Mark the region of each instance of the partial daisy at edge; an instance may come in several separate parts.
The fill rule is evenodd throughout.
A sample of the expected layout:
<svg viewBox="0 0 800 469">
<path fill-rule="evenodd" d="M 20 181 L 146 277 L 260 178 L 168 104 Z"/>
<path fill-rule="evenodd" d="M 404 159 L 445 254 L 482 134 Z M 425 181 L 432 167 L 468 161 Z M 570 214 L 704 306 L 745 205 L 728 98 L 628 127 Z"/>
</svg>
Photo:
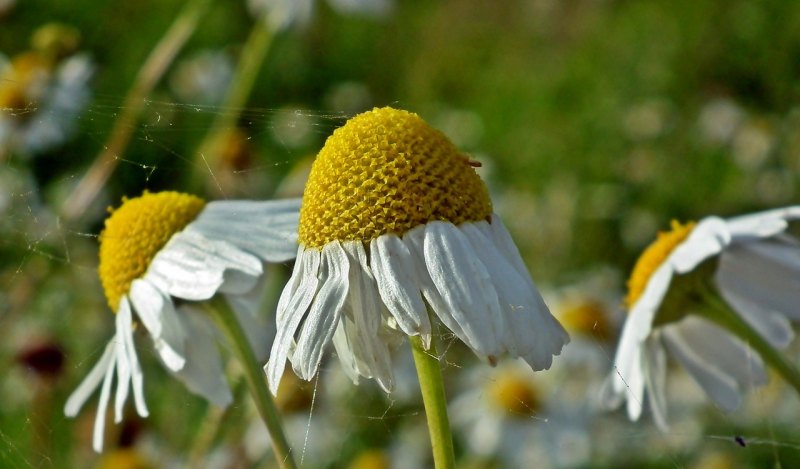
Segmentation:
<svg viewBox="0 0 800 469">
<path fill-rule="evenodd" d="M 276 393 L 287 359 L 298 376 L 309 381 L 317 374 L 323 355 L 332 343 L 342 367 L 356 385 L 361 377 L 375 380 L 384 391 L 391 392 L 394 387 L 390 350 L 400 337 L 417 335 L 425 348 L 430 347 L 437 320 L 484 361 L 494 366 L 502 356 L 520 357 L 534 370 L 548 369 L 569 338 L 542 299 L 510 235 L 494 211 L 485 185 L 474 170 L 478 163 L 459 151 L 444 134 L 430 127 L 416 114 L 386 107 L 356 115 L 329 137 L 313 164 L 303 197 L 299 226 L 299 246 L 294 271 L 278 302 L 276 338 L 265 370 L 272 392 Z"/>
<path fill-rule="evenodd" d="M 800 241 L 787 232 L 791 221 L 800 219 L 800 206 L 791 206 L 725 219 L 714 216 L 683 224 L 673 221 L 671 231 L 661 233 L 639 258 L 628 281 L 627 316 L 614 360 L 614 366 L 602 391 L 604 403 L 613 408 L 625 401 L 628 417 L 635 421 L 642 415 L 645 397 L 656 424 L 665 431 L 668 427 L 666 391 L 668 356 L 681 365 L 718 407 L 727 412 L 740 407 L 745 391 L 767 383 L 765 363 L 775 368 L 795 389 L 798 375 L 793 364 L 781 358 L 777 351 L 788 346 L 795 336 L 790 322 L 800 319 Z"/>
<path fill-rule="evenodd" d="M 135 348 L 133 334 L 141 325 L 147 332 L 163 365 L 192 392 L 219 406 L 228 406 L 232 399 L 216 344 L 217 328 L 199 306 L 201 302 L 220 294 L 229 302 L 259 359 L 266 359 L 271 332 L 257 316 L 260 300 L 260 288 L 265 262 L 276 263 L 288 261 L 295 257 L 300 199 L 261 201 L 233 200 L 207 202 L 195 196 L 176 192 L 143 193 L 140 197 L 128 199 L 107 218 L 100 237 L 99 274 L 109 306 L 115 313 L 115 332 L 98 361 L 68 399 L 64 409 L 66 416 L 74 417 L 97 388 L 101 387 L 94 427 L 93 449 L 102 451 L 106 413 L 115 379 L 114 411 L 115 423 L 121 421 L 125 404 L 131 389 L 138 416 L 149 416 L 144 394 L 144 379 Z M 173 299 L 184 300 L 177 307 Z"/>
</svg>

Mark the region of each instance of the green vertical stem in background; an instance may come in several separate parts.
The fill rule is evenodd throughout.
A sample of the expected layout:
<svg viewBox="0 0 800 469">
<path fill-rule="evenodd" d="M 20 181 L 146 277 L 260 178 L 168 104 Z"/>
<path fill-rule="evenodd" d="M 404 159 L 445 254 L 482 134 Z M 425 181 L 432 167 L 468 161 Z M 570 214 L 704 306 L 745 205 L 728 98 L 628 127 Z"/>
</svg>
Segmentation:
<svg viewBox="0 0 800 469">
<path fill-rule="evenodd" d="M 230 306 L 224 298 L 214 297 L 209 303 L 209 310 L 219 327 L 225 335 L 234 353 L 240 362 L 253 399 L 271 437 L 274 454 L 277 461 L 281 467 L 290 469 L 297 467 L 291 453 L 291 449 L 283 431 L 275 403 L 266 384 L 266 378 L 261 367 L 258 363 L 254 353 L 243 330 Z"/>
<path fill-rule="evenodd" d="M 209 180 L 203 176 L 216 168 L 220 153 L 220 145 L 227 131 L 235 127 L 243 109 L 246 105 L 260 70 L 269 50 L 274 36 L 274 32 L 264 17 L 256 21 L 242 50 L 235 72 L 220 110 L 216 115 L 209 131 L 198 147 L 192 171 L 190 184 L 197 190 Z"/>
<path fill-rule="evenodd" d="M 796 366 L 789 361 L 770 344 L 758 333 L 720 297 L 716 291 L 707 288 L 703 293 L 705 301 L 714 309 L 710 312 L 704 313 L 705 317 L 733 333 L 746 344 L 751 347 L 760 355 L 762 359 L 779 373 L 785 381 L 791 385 L 800 397 L 800 372 Z"/>
<path fill-rule="evenodd" d="M 166 33 L 151 52 L 139 71 L 134 82 L 126 96 L 119 116 L 115 122 L 110 135 L 104 144 L 103 148 L 86 173 L 66 199 L 61 208 L 61 215 L 68 220 L 80 218 L 94 200 L 113 172 L 130 141 L 147 98 L 155 86 L 163 76 L 166 70 L 194 32 L 201 18 L 209 8 L 212 0 L 189 0 L 179 14 Z"/>
<path fill-rule="evenodd" d="M 437 469 L 455 468 L 455 458 L 451 431 L 447 413 L 445 392 L 439 360 L 436 356 L 436 350 L 433 340 L 429 349 L 425 351 L 421 338 L 417 336 L 409 336 L 410 341 L 423 399 L 432 446 L 434 462 Z"/>
</svg>

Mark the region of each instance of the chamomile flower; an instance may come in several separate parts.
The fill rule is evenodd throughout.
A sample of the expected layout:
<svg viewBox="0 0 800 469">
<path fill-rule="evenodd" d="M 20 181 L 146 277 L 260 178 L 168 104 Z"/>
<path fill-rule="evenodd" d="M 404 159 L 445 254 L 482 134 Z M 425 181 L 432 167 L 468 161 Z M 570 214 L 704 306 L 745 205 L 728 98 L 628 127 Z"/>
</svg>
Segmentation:
<svg viewBox="0 0 800 469">
<path fill-rule="evenodd" d="M 11 151 L 27 156 L 45 151 L 63 142 L 73 130 L 78 116 L 89 101 L 90 91 L 88 86 L 94 67 L 88 56 L 83 53 L 64 55 L 77 45 L 76 34 L 71 28 L 54 24 L 41 27 L 34 36 L 35 48 L 21 53 L 6 61 L 0 57 L 0 156 Z"/>
<path fill-rule="evenodd" d="M 116 331 L 97 363 L 66 402 L 65 415 L 75 416 L 94 390 L 102 384 L 94 431 L 93 447 L 101 452 L 106 410 L 110 400 L 112 384 L 116 375 L 115 421 L 120 422 L 129 392 L 132 388 L 137 413 L 144 418 L 148 413 L 143 391 L 143 377 L 134 345 L 133 332 L 139 324 L 147 330 L 164 365 L 193 392 L 220 406 L 228 405 L 233 398 L 225 381 L 222 363 L 215 345 L 216 330 L 208 318 L 188 302 L 176 308 L 172 298 L 194 301 L 206 300 L 219 293 L 228 297 L 252 343 L 264 342 L 253 312 L 255 299 L 249 298 L 263 272 L 263 262 L 283 262 L 295 256 L 299 199 L 270 202 L 242 201 L 219 201 L 207 203 L 195 196 L 175 192 L 144 193 L 141 197 L 124 200 L 122 206 L 112 211 L 100 236 L 99 274 L 109 306 L 116 314 Z"/>
<path fill-rule="evenodd" d="M 298 255 L 293 273 L 278 303 L 277 332 L 266 370 L 271 389 L 276 392 L 287 357 L 300 377 L 309 381 L 317 372 L 324 350 L 331 340 L 345 369 L 356 384 L 361 376 L 374 379 L 388 393 L 393 386 L 388 337 L 399 331 L 409 336 L 419 336 L 425 348 L 431 343 L 432 326 L 429 311 L 486 362 L 495 365 L 501 356 L 521 357 L 535 370 L 550 368 L 553 355 L 558 355 L 569 337 L 548 310 L 500 219 L 493 212 L 487 189 L 474 170 L 473 163 L 444 136 L 413 113 L 383 107 L 356 116 L 332 134 L 314 162 L 304 195 L 300 214 Z"/>
<path fill-rule="evenodd" d="M 615 405 L 627 399 L 627 413 L 632 420 L 638 419 L 642 411 L 644 391 L 648 390 L 648 401 L 656 422 L 662 428 L 666 428 L 666 405 L 665 396 L 667 352 L 682 365 L 707 394 L 725 411 L 739 407 L 743 393 L 747 388 L 765 383 L 767 378 L 762 358 L 775 366 L 789 379 L 774 349 L 786 347 L 794 336 L 788 320 L 800 318 L 800 243 L 786 233 L 789 221 L 800 218 L 800 205 L 727 219 L 708 217 L 696 223 L 681 224 L 673 221 L 671 231 L 659 234 L 657 240 L 646 249 L 636 264 L 628 284 L 627 306 L 629 311 L 614 362 L 614 369 L 605 389 L 610 404 Z"/>
</svg>

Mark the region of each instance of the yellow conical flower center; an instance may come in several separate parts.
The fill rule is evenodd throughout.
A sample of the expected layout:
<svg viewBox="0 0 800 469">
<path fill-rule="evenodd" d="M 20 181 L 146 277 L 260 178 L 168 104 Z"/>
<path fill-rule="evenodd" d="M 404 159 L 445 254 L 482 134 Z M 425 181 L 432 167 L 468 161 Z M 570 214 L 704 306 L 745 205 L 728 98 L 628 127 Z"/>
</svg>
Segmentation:
<svg viewBox="0 0 800 469">
<path fill-rule="evenodd" d="M 611 334 L 611 327 L 609 323 L 608 312 L 602 303 L 593 299 L 582 298 L 577 300 L 571 300 L 565 303 L 563 307 L 559 310 L 558 318 L 568 331 L 572 332 L 576 332 L 586 336 L 603 340 L 609 338 Z"/>
<path fill-rule="evenodd" d="M 637 261 L 627 283 L 628 291 L 625 301 L 626 306 L 629 310 L 641 296 L 650 278 L 676 247 L 688 237 L 695 226 L 694 221 L 683 224 L 673 220 L 671 224 L 671 230 L 667 232 L 659 232 L 656 240 L 646 248 Z"/>
<path fill-rule="evenodd" d="M 100 233 L 99 275 L 110 307 L 116 312 L 121 297 L 129 291 L 132 281 L 140 277 L 145 273 L 154 257 L 176 232 L 180 231 L 195 218 L 204 206 L 205 202 L 201 198 L 176 192 L 145 193 L 141 196 L 131 199 L 123 198 L 123 204 L 116 210 L 109 209 L 111 215 L 105 220 L 105 229 Z"/>
<path fill-rule="evenodd" d="M 494 381 L 490 382 L 488 390 L 488 396 L 493 405 L 513 416 L 529 416 L 534 414 L 538 410 L 539 402 L 539 397 L 536 389 L 530 379 L 523 376 L 519 373 L 511 371 L 499 374 Z"/>
<path fill-rule="evenodd" d="M 454 224 L 488 219 L 492 212 L 492 206 L 486 189 L 467 156 L 459 152 L 444 134 L 430 127 L 416 114 L 390 108 L 377 108 L 354 117 L 330 136 L 314 162 L 304 194 L 300 215 L 299 240 L 305 247 L 321 247 L 334 240 L 360 240 L 365 242 L 387 233 L 402 234 L 417 226 L 436 220 L 448 221 Z"/>
</svg>

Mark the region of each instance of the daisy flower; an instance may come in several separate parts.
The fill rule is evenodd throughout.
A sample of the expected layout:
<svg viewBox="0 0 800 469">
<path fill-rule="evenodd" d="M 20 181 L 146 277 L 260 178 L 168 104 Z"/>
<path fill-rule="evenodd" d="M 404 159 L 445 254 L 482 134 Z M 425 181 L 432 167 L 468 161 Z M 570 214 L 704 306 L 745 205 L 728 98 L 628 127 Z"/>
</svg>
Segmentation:
<svg viewBox="0 0 800 469">
<path fill-rule="evenodd" d="M 37 31 L 33 39 L 36 47 L 32 50 L 21 53 L 8 60 L 0 59 L 0 157 L 7 151 L 14 151 L 26 156 L 43 152 L 62 143 L 73 130 L 78 116 L 88 103 L 90 95 L 88 84 L 94 69 L 92 62 L 86 54 L 63 55 L 77 45 L 77 33 L 65 26 L 50 24 Z"/>
<path fill-rule="evenodd" d="M 535 370 L 547 369 L 568 339 L 566 332 L 551 315 L 534 284 L 511 237 L 492 208 L 487 189 L 475 171 L 474 164 L 440 132 L 432 128 L 414 113 L 383 107 L 355 116 L 329 137 L 313 165 L 303 197 L 299 227 L 299 246 L 294 271 L 278 303 L 276 337 L 265 369 L 272 391 L 276 392 L 287 358 L 298 376 L 308 381 L 317 373 L 324 350 L 331 342 L 354 384 L 362 377 L 374 379 L 388 393 L 393 387 L 388 338 L 398 331 L 419 338 L 426 349 L 431 346 L 432 322 L 428 311 L 487 363 L 494 365 L 501 356 L 521 357 Z"/>
<path fill-rule="evenodd" d="M 262 343 L 267 340 L 253 313 L 257 299 L 251 294 L 263 272 L 263 262 L 283 262 L 295 256 L 299 199 L 269 202 L 243 201 L 220 201 L 207 203 L 195 196 L 175 192 L 145 193 L 141 197 L 123 200 L 122 206 L 112 211 L 100 236 L 99 274 L 109 306 L 116 314 L 116 331 L 97 363 L 67 401 L 64 413 L 74 417 L 96 388 L 101 387 L 99 405 L 95 421 L 93 447 L 98 452 L 102 450 L 106 409 L 111 398 L 111 388 L 116 376 L 115 422 L 121 421 L 124 405 L 132 389 L 137 414 L 143 417 L 148 415 L 143 390 L 143 378 L 133 341 L 133 332 L 139 324 L 146 329 L 163 364 L 193 392 L 220 406 L 227 406 L 233 400 L 224 375 L 221 359 L 214 344 L 217 331 L 208 318 L 189 303 L 176 308 L 172 298 L 194 301 L 208 300 L 218 293 L 226 296 L 234 307 L 237 318 L 249 335 L 249 342 Z"/>
<path fill-rule="evenodd" d="M 766 383 L 765 360 L 800 392 L 800 380 L 796 369 L 774 350 L 787 346 L 794 336 L 788 320 L 800 318 L 800 243 L 786 233 L 789 221 L 800 218 L 800 205 L 727 219 L 708 217 L 696 223 L 672 223 L 671 231 L 662 233 L 644 252 L 637 262 L 629 279 L 626 303 L 629 310 L 605 393 L 610 405 L 616 405 L 627 399 L 627 414 L 636 421 L 642 413 L 644 390 L 648 390 L 648 402 L 657 424 L 663 429 L 667 428 L 665 392 L 667 352 L 681 364 L 718 406 L 725 410 L 738 408 L 745 389 Z"/>
</svg>

